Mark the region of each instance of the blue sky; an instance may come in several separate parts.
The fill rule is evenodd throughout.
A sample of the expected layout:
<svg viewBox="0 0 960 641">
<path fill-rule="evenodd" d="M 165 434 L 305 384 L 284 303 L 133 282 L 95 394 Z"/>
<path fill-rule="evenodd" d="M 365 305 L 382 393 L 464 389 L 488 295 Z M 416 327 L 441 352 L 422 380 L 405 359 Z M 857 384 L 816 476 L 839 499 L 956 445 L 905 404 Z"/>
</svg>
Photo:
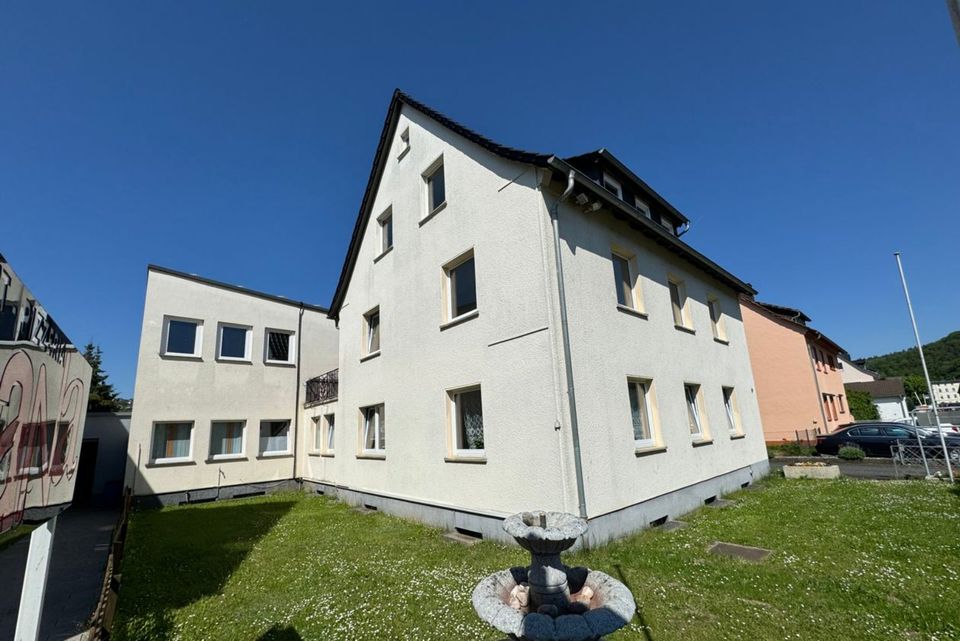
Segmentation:
<svg viewBox="0 0 960 641">
<path fill-rule="evenodd" d="M 858 356 L 908 347 L 912 340 L 892 252 L 902 250 L 925 341 L 958 329 L 955 267 L 960 199 L 960 50 L 942 1 L 689 2 L 558 2 L 320 3 L 316 2 L 6 3 L 0 21 L 0 249 L 77 344 L 92 340 L 104 347 L 106 369 L 122 394 L 132 395 L 147 263 L 151 262 L 323 305 L 332 297 L 392 89 L 396 87 L 504 144 L 566 156 L 606 146 L 694 221 L 686 241 L 759 289 L 760 299 L 805 309 L 820 329 Z"/>
</svg>

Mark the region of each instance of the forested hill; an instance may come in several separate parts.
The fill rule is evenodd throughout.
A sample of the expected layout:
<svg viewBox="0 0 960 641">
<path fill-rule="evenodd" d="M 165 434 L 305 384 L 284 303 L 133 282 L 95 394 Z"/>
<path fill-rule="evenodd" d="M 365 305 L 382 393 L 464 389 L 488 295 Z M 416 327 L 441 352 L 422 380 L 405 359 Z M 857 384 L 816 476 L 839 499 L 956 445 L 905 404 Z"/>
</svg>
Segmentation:
<svg viewBox="0 0 960 641">
<path fill-rule="evenodd" d="M 955 379 L 960 379 L 960 331 L 956 331 L 934 342 L 924 345 L 924 351 L 930 375 L 932 380 Z M 905 350 L 867 358 L 865 364 L 866 368 L 887 376 L 898 376 L 919 375 L 923 374 L 918 352 L 916 348 Z"/>
</svg>

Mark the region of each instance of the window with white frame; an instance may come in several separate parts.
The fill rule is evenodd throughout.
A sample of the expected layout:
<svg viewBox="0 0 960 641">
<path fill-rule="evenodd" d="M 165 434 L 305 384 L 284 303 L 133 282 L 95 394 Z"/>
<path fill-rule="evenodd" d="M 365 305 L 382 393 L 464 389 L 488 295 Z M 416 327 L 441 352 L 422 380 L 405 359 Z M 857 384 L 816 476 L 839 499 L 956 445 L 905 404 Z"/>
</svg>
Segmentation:
<svg viewBox="0 0 960 641">
<path fill-rule="evenodd" d="M 365 454 L 385 454 L 385 408 L 383 404 L 375 405 L 361 408 L 362 432 L 362 452 Z"/>
<path fill-rule="evenodd" d="M 193 422 L 160 422 L 154 423 L 154 428 L 151 452 L 151 462 L 161 464 L 166 463 L 187 462 L 192 460 L 192 448 Z"/>
<path fill-rule="evenodd" d="M 700 386 L 695 384 L 684 384 L 684 391 L 690 434 L 697 439 L 705 439 L 706 437 L 699 398 L 700 394 Z"/>
<path fill-rule="evenodd" d="M 378 217 L 379 234 L 380 242 L 380 254 L 387 253 L 393 246 L 393 231 L 392 206 Z"/>
<path fill-rule="evenodd" d="M 711 296 L 708 300 L 708 306 L 714 338 L 724 341 L 727 339 L 722 313 L 722 309 L 718 298 Z"/>
<path fill-rule="evenodd" d="M 290 444 L 289 440 L 290 420 L 265 420 L 260 422 L 260 429 L 259 450 L 260 456 L 275 456 L 290 454 Z"/>
<path fill-rule="evenodd" d="M 448 392 L 449 424 L 452 430 L 452 454 L 456 457 L 481 457 L 485 456 L 482 398 L 480 385 L 467 388 L 462 388 Z"/>
<path fill-rule="evenodd" d="M 427 171 L 423 173 L 423 178 L 426 190 L 426 211 L 425 216 L 432 214 L 446 204 L 445 179 L 443 156 L 433 163 Z"/>
<path fill-rule="evenodd" d="M 470 313 L 477 309 L 477 301 L 475 263 L 472 249 L 444 267 L 446 289 L 445 320 L 452 320 Z"/>
<path fill-rule="evenodd" d="M 265 362 L 269 364 L 293 364 L 295 361 L 295 333 L 287 330 L 271 329 L 267 329 L 265 333 Z"/>
<path fill-rule="evenodd" d="M 731 434 L 735 435 L 743 433 L 742 425 L 734 388 L 730 387 L 722 387 L 722 391 L 725 410 L 729 430 Z"/>
<path fill-rule="evenodd" d="M 320 450 L 325 454 L 331 455 L 334 453 L 335 433 L 335 414 L 328 414 L 323 416 L 321 421 L 322 427 L 322 439 Z"/>
<path fill-rule="evenodd" d="M 364 355 L 371 355 L 380 352 L 380 316 L 379 307 L 376 307 L 365 314 L 363 318 L 364 332 Z"/>
<path fill-rule="evenodd" d="M 252 327 L 225 323 L 218 323 L 218 338 L 217 359 L 249 362 L 251 358 L 252 344 Z"/>
<path fill-rule="evenodd" d="M 323 436 L 323 431 L 324 429 L 321 416 L 316 416 L 311 419 L 313 426 L 313 452 L 322 452 L 324 443 Z"/>
<path fill-rule="evenodd" d="M 641 448 L 654 446 L 656 442 L 652 420 L 650 385 L 650 380 L 634 379 L 628 379 L 628 394 L 630 405 L 634 440 L 636 448 Z"/>
<path fill-rule="evenodd" d="M 634 201 L 634 205 L 636 209 L 640 211 L 647 219 L 652 219 L 651 211 L 647 203 L 642 200 L 638 197 L 635 197 Z"/>
<path fill-rule="evenodd" d="M 688 320 L 687 305 L 685 287 L 683 281 L 671 278 L 668 282 L 673 317 L 675 325 L 682 328 L 691 329 Z"/>
<path fill-rule="evenodd" d="M 202 334 L 203 322 L 195 319 L 172 317 L 164 317 L 163 338 L 163 355 L 170 356 L 193 357 L 197 358 L 201 357 Z"/>
<path fill-rule="evenodd" d="M 398 155 L 398 161 L 403 158 L 410 149 L 410 136 L 409 127 L 405 127 L 400 134 L 400 139 Z"/>
<path fill-rule="evenodd" d="M 630 259 L 619 253 L 613 251 L 612 258 L 618 306 L 619 305 L 634 309 L 639 309 L 637 298 L 635 294 L 630 265 Z"/>
<path fill-rule="evenodd" d="M 622 199 L 622 188 L 620 183 L 605 172 L 602 177 L 602 186 L 608 191 Z"/>
<path fill-rule="evenodd" d="M 246 420 L 234 420 L 232 421 L 212 421 L 211 426 L 210 455 L 213 460 L 235 458 L 241 458 L 244 454 Z"/>
</svg>

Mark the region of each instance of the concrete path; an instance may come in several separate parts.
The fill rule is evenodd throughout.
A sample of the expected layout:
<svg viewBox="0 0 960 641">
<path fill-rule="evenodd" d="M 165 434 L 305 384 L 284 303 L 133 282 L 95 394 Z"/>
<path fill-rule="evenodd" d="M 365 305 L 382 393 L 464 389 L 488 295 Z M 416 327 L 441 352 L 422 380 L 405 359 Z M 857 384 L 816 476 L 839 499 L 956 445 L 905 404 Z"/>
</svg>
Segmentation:
<svg viewBox="0 0 960 641">
<path fill-rule="evenodd" d="M 91 614 L 99 596 L 109 549 L 112 529 L 119 515 L 117 511 L 67 509 L 59 518 L 56 532 L 39 641 L 64 641 L 82 631 L 83 625 Z M 0 639 L 13 639 L 29 541 L 29 537 L 24 537 L 0 553 L 0 576 L 3 580 L 0 596 Z"/>
</svg>

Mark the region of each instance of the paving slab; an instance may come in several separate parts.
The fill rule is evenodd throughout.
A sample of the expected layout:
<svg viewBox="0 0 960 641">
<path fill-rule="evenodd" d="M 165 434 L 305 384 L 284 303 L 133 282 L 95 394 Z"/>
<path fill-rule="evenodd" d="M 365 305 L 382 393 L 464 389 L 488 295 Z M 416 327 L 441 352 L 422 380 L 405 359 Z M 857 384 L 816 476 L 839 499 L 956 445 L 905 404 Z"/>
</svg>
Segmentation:
<svg viewBox="0 0 960 641">
<path fill-rule="evenodd" d="M 686 522 L 678 520 L 668 520 L 661 525 L 657 528 L 666 532 L 670 532 L 686 528 L 688 525 Z"/>
<path fill-rule="evenodd" d="M 710 553 L 731 558 L 736 558 L 754 562 L 760 562 L 767 558 L 773 550 L 717 541 L 713 543 L 707 550 Z"/>
</svg>

